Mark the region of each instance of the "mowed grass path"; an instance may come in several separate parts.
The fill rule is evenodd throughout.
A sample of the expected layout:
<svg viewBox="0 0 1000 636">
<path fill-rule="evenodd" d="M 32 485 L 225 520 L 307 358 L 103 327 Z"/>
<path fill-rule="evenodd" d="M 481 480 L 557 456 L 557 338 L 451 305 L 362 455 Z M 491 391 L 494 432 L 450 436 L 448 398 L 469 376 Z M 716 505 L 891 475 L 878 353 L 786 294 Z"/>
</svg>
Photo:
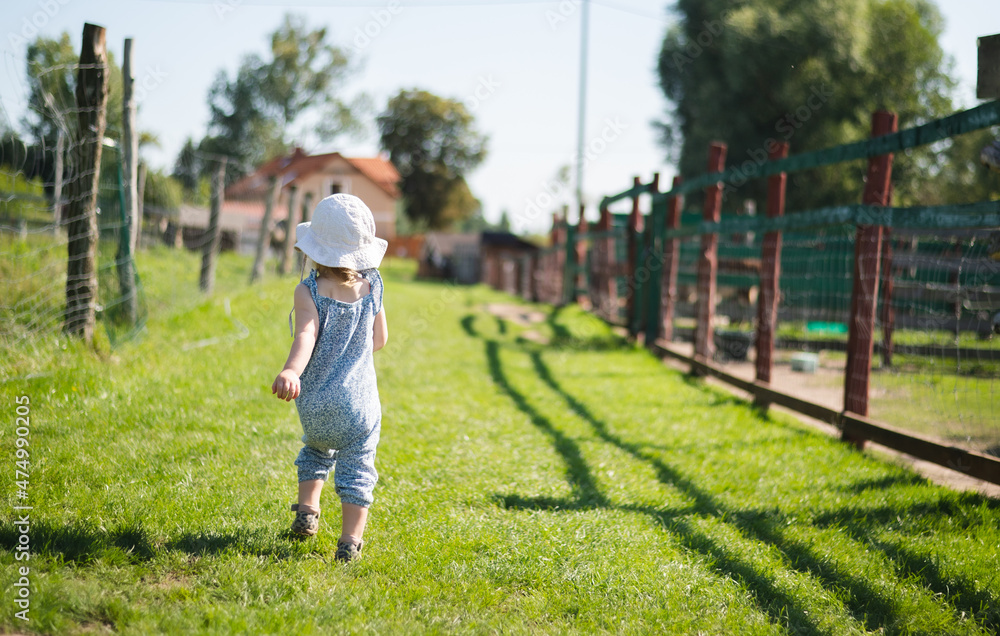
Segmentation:
<svg viewBox="0 0 1000 636">
<path fill-rule="evenodd" d="M 363 560 L 346 566 L 333 561 L 340 509 L 331 488 L 324 496 L 324 514 L 318 538 L 301 542 L 288 537 L 300 430 L 293 406 L 271 397 L 269 386 L 287 354 L 292 278 L 246 288 L 247 261 L 229 256 L 221 262 L 219 290 L 209 301 L 198 298 L 196 257 L 158 249 L 139 260 L 150 299 L 148 331 L 140 341 L 99 356 L 72 344 L 53 355 L 50 337 L 14 350 L 0 388 L 9 415 L 0 442 L 6 510 L 0 537 L 4 562 L 2 628 L 27 633 L 350 633 L 985 634 L 1000 631 L 1000 504 L 977 495 L 958 494 L 846 447 L 782 416 L 762 416 L 746 404 L 669 369 L 575 308 L 552 311 L 536 330 L 552 341 L 543 347 L 522 336 L 526 328 L 486 313 L 485 303 L 516 302 L 490 290 L 412 281 L 412 267 L 396 262 L 383 267 L 391 344 L 376 356 L 383 409 L 380 474 Z M 31 622 L 14 618 L 15 562 L 13 404 L 19 394 L 31 397 Z"/>
</svg>

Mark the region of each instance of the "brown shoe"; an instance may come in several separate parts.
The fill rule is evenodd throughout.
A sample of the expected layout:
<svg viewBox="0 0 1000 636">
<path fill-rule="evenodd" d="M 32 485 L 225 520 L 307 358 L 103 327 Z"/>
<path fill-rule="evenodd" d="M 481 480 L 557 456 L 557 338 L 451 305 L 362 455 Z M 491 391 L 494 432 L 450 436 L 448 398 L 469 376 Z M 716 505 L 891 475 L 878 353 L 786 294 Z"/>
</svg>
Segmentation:
<svg viewBox="0 0 1000 636">
<path fill-rule="evenodd" d="M 303 536 L 313 536 L 317 534 L 318 530 L 318 520 L 320 516 L 319 512 L 315 513 L 299 511 L 299 504 L 291 504 L 291 510 L 296 512 L 296 516 L 291 527 L 291 532 Z"/>
<path fill-rule="evenodd" d="M 355 544 L 347 542 L 338 541 L 338 546 L 335 557 L 339 561 L 348 562 L 359 559 L 361 557 L 361 553 L 364 543 L 363 541 L 358 544 Z"/>
</svg>

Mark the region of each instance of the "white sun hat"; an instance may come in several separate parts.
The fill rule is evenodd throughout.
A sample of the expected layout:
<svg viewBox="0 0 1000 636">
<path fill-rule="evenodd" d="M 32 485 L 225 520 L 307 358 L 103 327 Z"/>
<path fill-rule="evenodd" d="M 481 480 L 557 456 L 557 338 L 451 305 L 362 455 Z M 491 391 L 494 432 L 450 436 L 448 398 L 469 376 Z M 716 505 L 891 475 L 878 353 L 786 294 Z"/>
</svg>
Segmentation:
<svg viewBox="0 0 1000 636">
<path fill-rule="evenodd" d="M 388 242 L 375 236 L 375 224 L 372 212 L 361 199 L 355 196 L 341 193 L 329 196 L 317 204 L 311 222 L 300 223 L 297 227 L 297 240 L 295 247 L 316 263 L 329 267 L 343 267 L 359 271 L 378 267 L 387 249 Z"/>
</svg>

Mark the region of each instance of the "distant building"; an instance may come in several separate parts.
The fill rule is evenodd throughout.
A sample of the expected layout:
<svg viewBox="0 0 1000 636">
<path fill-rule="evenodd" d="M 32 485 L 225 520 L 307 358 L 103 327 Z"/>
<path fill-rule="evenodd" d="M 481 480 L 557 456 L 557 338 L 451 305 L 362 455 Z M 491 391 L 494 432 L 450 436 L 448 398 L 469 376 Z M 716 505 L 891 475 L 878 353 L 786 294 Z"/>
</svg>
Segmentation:
<svg viewBox="0 0 1000 636">
<path fill-rule="evenodd" d="M 419 261 L 418 276 L 425 278 L 434 278 L 455 281 L 464 284 L 473 284 L 479 281 L 480 269 L 480 237 L 478 233 L 427 232 L 425 236 Z"/>
<path fill-rule="evenodd" d="M 527 268 L 519 267 L 524 260 L 529 259 L 538 251 L 538 247 L 508 232 L 485 231 L 480 233 L 460 233 L 430 232 L 425 235 L 417 274 L 422 277 L 447 279 L 466 284 L 482 282 L 499 289 L 514 288 L 522 275 L 527 273 Z"/>
<path fill-rule="evenodd" d="M 289 155 L 277 157 L 265 163 L 252 173 L 227 187 L 220 219 L 225 245 L 243 252 L 253 252 L 261 227 L 271 177 L 278 177 L 281 185 L 280 195 L 272 212 L 273 240 L 279 243 L 284 241 L 292 188 L 298 189 L 304 202 L 310 194 L 308 215 L 321 198 L 337 193 L 352 194 L 361 198 L 372 211 L 376 226 L 376 235 L 387 240 L 395 239 L 397 211 L 400 201 L 398 185 L 400 177 L 394 166 L 385 158 L 352 158 L 336 153 L 309 155 L 299 148 Z M 185 205 L 177 216 L 187 246 L 193 247 L 200 243 L 201 235 L 207 227 L 209 212 L 207 208 Z"/>
</svg>

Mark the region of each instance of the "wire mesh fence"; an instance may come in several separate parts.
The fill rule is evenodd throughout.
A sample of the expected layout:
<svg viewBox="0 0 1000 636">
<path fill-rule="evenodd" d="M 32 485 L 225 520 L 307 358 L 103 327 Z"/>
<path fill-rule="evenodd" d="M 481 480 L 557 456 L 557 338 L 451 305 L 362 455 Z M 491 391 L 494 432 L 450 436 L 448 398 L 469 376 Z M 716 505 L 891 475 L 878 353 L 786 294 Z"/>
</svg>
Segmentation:
<svg viewBox="0 0 1000 636">
<path fill-rule="evenodd" d="M 39 134 L 29 143 L 8 131 L 0 145 L 0 344 L 5 350 L 14 347 L 44 347 L 58 341 L 66 322 L 70 255 L 69 244 L 82 238 L 95 241 L 96 297 L 90 300 L 96 315 L 98 338 L 114 346 L 134 336 L 144 325 L 147 311 L 142 285 L 135 266 L 131 235 L 132 222 L 125 211 L 121 154 L 115 137 L 121 131 L 110 130 L 99 140 L 92 131 L 80 132 L 81 111 L 66 86 L 81 67 L 62 65 L 37 71 L 35 102 L 43 105 L 37 114 Z M 78 205 L 91 196 L 94 168 L 81 168 L 80 158 L 85 144 L 101 146 L 96 198 L 96 227 L 91 227 L 84 217 L 86 205 Z"/>
<path fill-rule="evenodd" d="M 714 374 L 755 394 L 764 404 L 776 400 L 840 426 L 845 439 L 859 443 L 868 438 L 1000 484 L 1000 346 L 1000 201 L 953 205 L 891 207 L 891 154 L 1000 123 L 1000 103 L 991 103 L 904 131 L 877 132 L 872 139 L 789 157 L 781 153 L 759 167 L 758 175 L 769 177 L 768 216 L 756 216 L 754 204 L 718 219 L 720 202 L 705 197 L 706 211 L 678 212 L 685 193 L 718 188 L 740 177 L 733 168 L 676 181 L 670 193 L 657 192 L 658 178 L 604 199 L 598 228 L 561 222 L 553 231 L 553 245 L 535 267 L 550 268 L 544 276 L 573 275 L 581 263 L 588 279 L 583 300 L 599 315 L 655 349 L 688 360 L 694 372 Z M 783 214 L 785 174 L 857 163 L 862 158 L 870 159 L 863 203 Z M 632 199 L 633 214 L 608 214 L 608 205 Z M 568 286 L 556 303 L 580 300 L 580 287 Z M 873 130 L 895 121 L 889 112 L 873 115 Z M 652 194 L 651 211 L 640 216 L 639 200 Z M 774 214 L 772 191 L 780 193 L 780 210 Z"/>
</svg>

